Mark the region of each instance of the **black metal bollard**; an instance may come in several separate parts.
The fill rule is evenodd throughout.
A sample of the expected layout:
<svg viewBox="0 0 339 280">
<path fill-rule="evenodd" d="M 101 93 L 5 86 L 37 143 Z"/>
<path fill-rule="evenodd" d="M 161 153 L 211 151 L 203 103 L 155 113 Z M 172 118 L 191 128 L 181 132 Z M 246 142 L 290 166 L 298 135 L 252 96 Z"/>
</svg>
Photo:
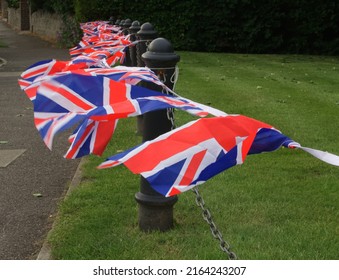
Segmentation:
<svg viewBox="0 0 339 280">
<path fill-rule="evenodd" d="M 124 51 L 125 51 L 125 57 L 123 65 L 126 66 L 132 66 L 132 64 L 130 54 L 129 47 L 126 47 Z M 129 29 L 131 25 L 132 21 L 130 19 L 126 19 L 124 22 L 123 26 L 123 30 L 122 32 L 125 36 L 129 34 Z"/>
<path fill-rule="evenodd" d="M 144 67 L 145 65 L 144 61 L 142 59 L 142 54 L 146 52 L 148 44 L 153 40 L 158 37 L 157 31 L 156 31 L 151 23 L 147 22 L 143 24 L 142 25 L 137 33 L 137 36 L 140 41 L 137 45 L 136 47 L 137 57 L 137 66 L 140 67 Z M 142 135 L 143 127 L 143 115 L 137 117 L 137 133 L 138 135 Z"/>
<path fill-rule="evenodd" d="M 154 30 L 153 25 L 148 22 L 146 22 L 141 26 L 139 32 L 138 30 L 137 35 L 140 41 L 137 45 L 137 66 L 140 67 L 144 67 L 145 65 L 144 61 L 142 59 L 142 54 L 146 52 L 147 50 L 147 45 L 153 40 L 158 37 L 158 34 L 156 30 Z"/>
<path fill-rule="evenodd" d="M 141 230 L 146 231 L 158 230 L 165 231 L 173 227 L 173 206 L 178 200 L 177 196 L 165 197 L 153 190 L 146 179 L 141 176 L 140 187 L 140 192 L 136 193 L 135 197 L 139 205 L 139 226 Z M 160 78 L 166 80 L 165 84 L 170 88 L 173 88 L 173 83 L 171 78 L 175 71 L 175 67 L 180 58 L 177 54 L 174 53 L 172 46 L 169 41 L 163 38 L 158 38 L 153 40 L 148 47 L 148 51 L 143 54 L 142 57 L 147 67 L 151 68 Z M 170 131 L 173 127 L 173 122 L 168 117 L 167 110 L 157 110 L 159 111 L 150 112 L 143 115 L 143 141 L 151 140 L 164 133 Z M 160 91 L 163 89 L 155 84 L 151 84 L 146 87 L 151 89 Z"/>
<path fill-rule="evenodd" d="M 133 21 L 129 29 L 130 37 L 130 41 L 133 42 L 137 40 L 137 38 L 136 34 L 140 29 L 140 22 L 138 21 Z M 136 65 L 137 67 L 137 54 L 136 47 L 135 45 L 131 45 L 129 48 L 130 55 L 131 61 L 131 66 L 135 67 Z"/>
<path fill-rule="evenodd" d="M 122 29 L 125 21 L 126 20 L 121 20 L 119 24 L 119 25 Z"/>
<path fill-rule="evenodd" d="M 123 33 L 124 35 L 128 35 L 129 33 L 129 27 L 130 27 L 132 22 L 131 19 L 126 19 L 124 22 L 122 28 L 123 26 Z"/>
<path fill-rule="evenodd" d="M 112 16 L 110 16 L 109 20 L 109 24 L 112 25 L 114 24 L 114 17 Z"/>
</svg>

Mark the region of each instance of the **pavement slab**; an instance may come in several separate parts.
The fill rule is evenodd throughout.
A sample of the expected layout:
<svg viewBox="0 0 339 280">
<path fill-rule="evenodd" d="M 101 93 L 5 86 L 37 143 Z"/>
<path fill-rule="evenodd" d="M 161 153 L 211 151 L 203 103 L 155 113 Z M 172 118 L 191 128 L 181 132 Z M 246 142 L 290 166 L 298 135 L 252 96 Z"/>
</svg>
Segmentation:
<svg viewBox="0 0 339 280">
<path fill-rule="evenodd" d="M 2 167 L 2 168 L 6 167 L 12 162 L 26 151 L 25 149 L 15 149 L 13 150 L 0 150 L 0 167 Z"/>
</svg>

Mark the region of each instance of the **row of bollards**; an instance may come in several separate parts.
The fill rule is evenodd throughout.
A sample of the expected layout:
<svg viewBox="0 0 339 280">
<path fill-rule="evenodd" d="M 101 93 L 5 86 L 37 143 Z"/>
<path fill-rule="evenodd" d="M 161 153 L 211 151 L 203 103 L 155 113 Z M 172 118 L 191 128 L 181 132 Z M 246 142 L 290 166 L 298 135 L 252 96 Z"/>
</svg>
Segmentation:
<svg viewBox="0 0 339 280">
<path fill-rule="evenodd" d="M 139 21 L 132 21 L 127 19 L 123 21 L 116 21 L 114 25 L 119 25 L 123 30 L 124 35 L 130 35 L 130 42 L 137 42 L 137 44 L 129 46 L 126 50 L 125 66 L 137 67 L 147 67 L 151 69 L 168 88 L 173 89 L 174 85 L 174 77 L 176 69 L 176 65 L 180 58 L 174 51 L 170 42 L 164 38 L 158 38 L 158 33 L 149 22 L 140 25 Z M 147 180 L 141 177 L 140 182 L 140 191 L 134 195 L 139 206 L 138 221 L 140 230 L 148 232 L 155 230 L 166 231 L 173 227 L 173 206 L 178 200 L 177 196 L 169 197 L 165 197 L 154 190 L 150 185 Z M 142 136 L 143 142 L 153 139 L 169 131 L 174 128 L 173 111 L 169 110 L 160 110 L 147 113 L 137 118 L 137 130 Z M 161 87 L 157 85 L 145 82 L 142 86 L 158 91 L 162 91 Z M 111 23 L 114 18 L 110 18 Z"/>
</svg>

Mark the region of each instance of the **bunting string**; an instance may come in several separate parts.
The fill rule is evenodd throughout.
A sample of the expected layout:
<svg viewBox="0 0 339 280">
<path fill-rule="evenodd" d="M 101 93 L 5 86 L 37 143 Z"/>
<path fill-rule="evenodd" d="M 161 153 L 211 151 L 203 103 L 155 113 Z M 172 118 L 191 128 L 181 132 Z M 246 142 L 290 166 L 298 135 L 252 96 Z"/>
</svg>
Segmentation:
<svg viewBox="0 0 339 280">
<path fill-rule="evenodd" d="M 77 126 L 69 137 L 70 146 L 64 157 L 69 158 L 76 158 L 91 154 L 102 155 L 113 135 L 119 119 L 141 115 L 147 112 L 163 109 L 179 109 L 198 117 L 198 119 L 126 151 L 110 157 L 100 165 L 99 169 L 112 167 L 123 164 L 134 173 L 142 175 L 156 191 L 166 196 L 173 196 L 198 186 L 214 176 L 233 166 L 243 163 L 248 155 L 273 151 L 281 147 L 303 150 L 322 161 L 335 166 L 339 166 L 339 157 L 331 153 L 302 146 L 283 134 L 272 126 L 257 120 L 240 115 L 230 115 L 220 110 L 180 96 L 167 86 L 155 73 L 158 68 L 136 67 L 128 67 L 122 66 L 126 58 L 127 47 L 150 40 L 130 41 L 130 35 L 123 35 L 122 29 L 105 21 L 96 21 L 81 24 L 83 37 L 79 44 L 69 50 L 71 59 L 67 61 L 59 61 L 54 59 L 37 62 L 23 72 L 18 82 L 21 88 L 34 104 L 34 123 L 46 145 L 51 149 L 53 140 L 58 133 Z M 150 82 L 162 87 L 163 91 L 171 95 L 138 86 L 141 81 Z M 170 81 L 175 85 L 179 75 L 179 67 L 162 68 L 162 70 L 175 69 Z"/>
</svg>

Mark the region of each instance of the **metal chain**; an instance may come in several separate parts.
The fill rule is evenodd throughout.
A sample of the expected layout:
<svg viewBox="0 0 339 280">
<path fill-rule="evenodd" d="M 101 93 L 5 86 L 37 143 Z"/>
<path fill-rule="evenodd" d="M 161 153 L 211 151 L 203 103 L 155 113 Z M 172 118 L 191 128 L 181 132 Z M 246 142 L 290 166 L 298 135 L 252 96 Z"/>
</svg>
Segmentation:
<svg viewBox="0 0 339 280">
<path fill-rule="evenodd" d="M 220 248 L 223 252 L 227 254 L 229 259 L 232 260 L 238 259 L 236 255 L 232 250 L 231 252 L 231 247 L 228 242 L 225 241 L 221 233 L 218 229 L 215 223 L 212 218 L 210 211 L 205 207 L 205 203 L 202 197 L 199 192 L 198 187 L 192 188 L 196 196 L 196 202 L 198 206 L 202 209 L 202 215 L 204 219 L 210 226 L 211 232 L 214 238 L 219 240 Z M 167 117 L 171 122 L 171 130 L 175 129 L 174 112 L 174 108 L 167 108 Z M 170 80 L 173 84 L 173 90 L 177 81 L 179 72 L 179 68 L 177 66 Z M 158 76 L 163 83 L 167 82 L 166 81 L 166 75 L 164 72 L 160 72 Z M 168 94 L 168 92 L 163 88 L 162 92 Z M 162 80 L 161 78 L 162 75 Z"/>
<path fill-rule="evenodd" d="M 174 112 L 174 108 L 167 108 L 167 117 L 168 119 L 171 123 L 171 130 L 173 130 L 177 127 L 175 125 Z M 158 77 L 163 84 L 165 84 L 166 80 L 166 72 L 160 71 L 158 75 Z M 169 93 L 167 89 L 168 88 L 163 87 L 162 92 L 162 93 L 166 94 L 170 94 Z"/>
<path fill-rule="evenodd" d="M 196 196 L 196 203 L 202 210 L 202 215 L 204 220 L 209 224 L 211 232 L 214 238 L 219 240 L 221 250 L 229 256 L 227 257 L 231 260 L 236 260 L 237 258 L 236 254 L 232 251 L 231 252 L 231 247 L 229 243 L 224 240 L 222 234 L 221 234 L 212 218 L 210 211 L 205 207 L 205 203 L 202 197 L 199 192 L 198 187 L 196 187 L 192 189 Z"/>
<path fill-rule="evenodd" d="M 174 113 L 174 109 L 172 108 L 168 108 L 167 111 L 167 117 L 168 119 L 171 123 L 171 130 L 174 130 L 176 128 L 175 124 Z"/>
</svg>

